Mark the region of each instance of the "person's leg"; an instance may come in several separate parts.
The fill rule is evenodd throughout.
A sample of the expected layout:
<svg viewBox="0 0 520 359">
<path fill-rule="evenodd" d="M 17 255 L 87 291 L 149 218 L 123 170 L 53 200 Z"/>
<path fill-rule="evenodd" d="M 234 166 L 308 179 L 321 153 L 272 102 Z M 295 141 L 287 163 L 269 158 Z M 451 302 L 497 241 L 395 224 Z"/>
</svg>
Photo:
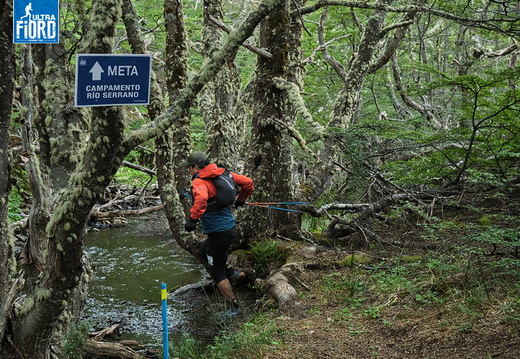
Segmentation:
<svg viewBox="0 0 520 359">
<path fill-rule="evenodd" d="M 231 301 L 235 299 L 232 287 L 226 275 L 226 266 L 228 254 L 228 249 L 232 243 L 236 234 L 236 229 L 235 227 L 229 230 L 221 232 L 212 233 L 208 235 L 207 246 L 207 251 L 206 249 L 207 256 L 212 258 L 211 271 L 211 275 L 221 293 L 226 300 Z"/>
<path fill-rule="evenodd" d="M 223 280 L 222 280 L 216 284 L 219 290 L 223 296 L 227 301 L 232 301 L 236 299 L 234 292 L 229 280 L 227 278 Z"/>
<path fill-rule="evenodd" d="M 202 244 L 198 251 L 199 256 L 203 262 L 204 266 L 208 264 L 207 251 L 208 243 L 208 239 L 206 239 Z"/>
</svg>

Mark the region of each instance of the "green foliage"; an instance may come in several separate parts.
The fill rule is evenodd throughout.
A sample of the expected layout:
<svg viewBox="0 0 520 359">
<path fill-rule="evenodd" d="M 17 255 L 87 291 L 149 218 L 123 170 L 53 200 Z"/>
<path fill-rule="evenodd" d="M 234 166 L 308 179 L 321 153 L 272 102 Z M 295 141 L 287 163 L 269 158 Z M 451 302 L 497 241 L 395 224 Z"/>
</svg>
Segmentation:
<svg viewBox="0 0 520 359">
<path fill-rule="evenodd" d="M 398 182 L 404 185 L 417 184 L 441 184 L 452 182 L 482 182 L 494 185 L 502 185 L 519 175 L 519 169 L 515 164 L 520 154 L 520 121 L 518 115 L 520 103 L 520 91 L 511 87 L 510 81 L 519 77 L 519 70 L 508 69 L 501 71 L 486 71 L 479 75 L 468 75 L 452 77 L 445 73 L 441 79 L 416 88 L 417 94 L 423 96 L 430 92 L 457 88 L 463 90 L 463 99 L 457 121 L 461 125 L 440 131 L 423 130 L 424 126 L 414 130 L 406 126 L 404 130 L 392 129 L 384 135 L 389 138 L 393 137 L 410 138 L 421 154 L 407 159 L 392 161 L 385 164 L 384 169 L 395 177 Z"/>
<path fill-rule="evenodd" d="M 88 337 L 88 334 L 91 327 L 90 323 L 86 322 L 82 322 L 76 323 L 70 325 L 66 334 L 63 339 L 63 352 L 64 358 L 69 359 L 73 359 L 82 358 L 85 353 L 84 346 L 85 342 Z"/>
<path fill-rule="evenodd" d="M 325 292 L 332 298 L 336 300 L 348 301 L 352 303 L 361 303 L 363 299 L 355 298 L 356 295 L 366 289 L 365 284 L 356 274 L 354 271 L 351 275 L 345 276 L 339 273 L 334 273 L 324 276 L 322 287 Z"/>
<path fill-rule="evenodd" d="M 285 333 L 269 314 L 255 314 L 239 327 L 226 329 L 217 336 L 211 344 L 205 346 L 188 335 L 183 335 L 179 343 L 173 346 L 170 353 L 171 357 L 199 359 L 240 358 L 264 358 L 270 346 L 279 346 L 283 345 Z"/>
<path fill-rule="evenodd" d="M 141 146 L 131 151 L 126 157 L 126 161 L 151 169 L 153 169 L 155 165 L 155 156 L 153 144 L 150 144 L 150 146 Z"/>
<path fill-rule="evenodd" d="M 205 145 L 207 137 L 207 133 L 206 133 L 204 121 L 199 110 L 195 108 L 192 114 L 191 126 L 191 130 L 190 134 L 193 148 L 197 150 L 205 151 Z"/>
<path fill-rule="evenodd" d="M 366 309 L 363 313 L 363 315 L 369 317 L 373 319 L 380 318 L 382 314 L 381 313 L 381 312 L 384 307 L 382 305 L 378 305 L 376 306 L 372 306 Z"/>
<path fill-rule="evenodd" d="M 169 353 L 172 358 L 189 358 L 196 359 L 204 357 L 204 347 L 202 343 L 194 338 L 190 335 L 186 333 L 182 333 L 179 339 L 175 342 L 170 345 L 170 353 Z"/>
<path fill-rule="evenodd" d="M 376 281 L 378 290 L 384 294 L 394 294 L 400 296 L 402 296 L 404 292 L 405 294 L 414 290 L 414 284 L 413 280 L 408 277 L 409 272 L 406 269 L 406 267 L 401 266 L 397 266 L 390 271 L 384 271 L 375 275 L 374 280 Z"/>
<path fill-rule="evenodd" d="M 8 209 L 9 217 L 10 221 L 17 221 L 22 219 L 21 211 L 20 210 L 21 206 L 24 202 L 24 201 L 17 187 L 14 187 L 10 194 L 8 205 Z"/>
<path fill-rule="evenodd" d="M 149 175 L 141 171 L 126 167 L 120 167 L 115 177 L 114 181 L 120 185 L 136 187 L 142 187 L 149 183 L 152 179 L 152 183 L 156 184 L 156 177 L 152 177 Z"/>
<path fill-rule="evenodd" d="M 261 272 L 266 272 L 270 270 L 273 265 L 283 263 L 287 259 L 289 254 L 287 249 L 280 246 L 279 242 L 274 240 L 266 240 L 262 241 L 258 241 L 251 244 L 250 253 L 252 256 L 254 262 L 258 267 Z"/>
<path fill-rule="evenodd" d="M 164 22 L 163 15 L 164 17 L 164 1 L 160 0 L 145 1 L 135 1 L 135 10 L 138 16 L 139 24 L 142 27 L 141 30 L 145 38 L 145 42 L 150 44 L 148 48 L 149 51 L 162 51 L 165 41 L 165 33 L 162 29 L 162 25 Z"/>
<path fill-rule="evenodd" d="M 385 310 L 387 306 L 399 306 L 403 309 L 409 308 L 409 303 L 422 307 L 434 307 L 445 312 L 446 324 L 462 331 L 468 330 L 491 312 L 498 313 L 517 330 L 520 326 L 520 319 L 517 313 L 520 301 L 520 264 L 518 260 L 519 255 L 520 241 L 517 229 L 520 225 L 519 219 L 515 216 L 488 214 L 460 218 L 474 218 L 473 222 L 449 221 L 427 216 L 423 213 L 417 216 L 421 232 L 419 237 L 428 242 L 437 244 L 438 250 L 432 250 L 420 255 L 404 255 L 380 265 L 383 270 L 375 271 L 351 270 L 347 272 L 327 274 L 323 279 L 323 304 L 329 301 L 342 302 L 349 304 L 338 315 L 337 320 L 350 322 L 354 316 L 385 320 Z M 467 208 L 477 215 L 483 211 L 478 208 Z M 414 209 L 414 205 L 407 205 L 407 217 Z M 449 251 L 445 245 L 447 241 L 456 247 Z"/>
<path fill-rule="evenodd" d="M 504 316 L 505 316 L 505 320 L 513 325 L 515 331 L 520 331 L 520 295 L 516 295 L 516 297 L 513 297 L 508 303 L 503 306 Z"/>
</svg>

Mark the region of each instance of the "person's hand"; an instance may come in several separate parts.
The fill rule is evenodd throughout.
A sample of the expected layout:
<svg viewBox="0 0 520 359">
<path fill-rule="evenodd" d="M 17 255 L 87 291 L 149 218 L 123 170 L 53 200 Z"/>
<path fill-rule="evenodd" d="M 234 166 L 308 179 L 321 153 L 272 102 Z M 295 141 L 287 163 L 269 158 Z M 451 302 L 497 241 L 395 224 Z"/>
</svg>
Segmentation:
<svg viewBox="0 0 520 359">
<path fill-rule="evenodd" d="M 234 203 L 235 208 L 238 208 L 245 205 L 245 201 L 235 201 L 235 205 Z"/>
<path fill-rule="evenodd" d="M 194 231 L 196 229 L 197 221 L 198 220 L 194 220 L 191 218 L 189 218 L 186 222 L 184 226 L 185 230 L 188 232 Z"/>
</svg>

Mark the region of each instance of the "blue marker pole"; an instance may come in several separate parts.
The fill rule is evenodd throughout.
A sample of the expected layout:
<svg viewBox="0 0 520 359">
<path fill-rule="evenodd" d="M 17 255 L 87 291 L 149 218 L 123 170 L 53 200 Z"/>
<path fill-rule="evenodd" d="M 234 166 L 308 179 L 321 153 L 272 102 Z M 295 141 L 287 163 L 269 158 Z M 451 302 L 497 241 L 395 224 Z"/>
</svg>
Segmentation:
<svg viewBox="0 0 520 359">
<path fill-rule="evenodd" d="M 169 358 L 168 347 L 168 324 L 167 301 L 167 296 L 166 283 L 162 283 L 161 286 L 162 313 L 163 335 L 163 355 L 164 359 L 168 359 Z"/>
</svg>

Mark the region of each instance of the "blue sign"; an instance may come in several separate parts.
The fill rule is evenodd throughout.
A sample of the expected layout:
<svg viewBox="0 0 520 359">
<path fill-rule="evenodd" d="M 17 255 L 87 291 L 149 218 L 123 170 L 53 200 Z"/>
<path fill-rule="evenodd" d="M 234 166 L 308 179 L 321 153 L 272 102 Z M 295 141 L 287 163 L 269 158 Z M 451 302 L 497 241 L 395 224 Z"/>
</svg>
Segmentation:
<svg viewBox="0 0 520 359">
<path fill-rule="evenodd" d="M 151 66 L 151 55 L 92 54 L 77 54 L 76 61 L 75 105 L 79 107 L 96 106 L 139 105 L 145 105 L 149 104 Z"/>
<path fill-rule="evenodd" d="M 14 0 L 13 9 L 13 38 L 14 43 L 59 43 L 59 0 Z"/>
</svg>

